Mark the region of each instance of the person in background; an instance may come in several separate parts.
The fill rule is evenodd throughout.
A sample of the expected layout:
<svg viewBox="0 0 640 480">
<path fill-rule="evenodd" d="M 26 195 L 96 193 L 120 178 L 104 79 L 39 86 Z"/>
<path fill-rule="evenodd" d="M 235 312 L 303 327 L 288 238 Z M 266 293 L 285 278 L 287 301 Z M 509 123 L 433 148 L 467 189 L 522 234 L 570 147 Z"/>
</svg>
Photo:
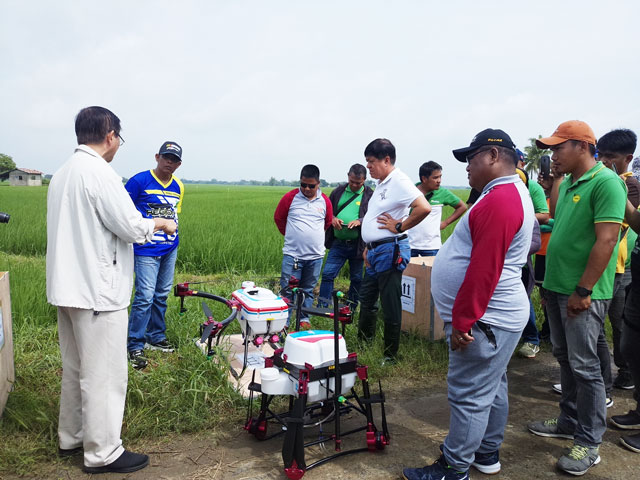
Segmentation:
<svg viewBox="0 0 640 480">
<path fill-rule="evenodd" d="M 612 383 L 614 387 L 632 390 L 635 386 L 625 360 L 620 350 L 620 340 L 627 286 L 631 283 L 630 254 L 629 246 L 633 248 L 637 234 L 631 229 L 627 223 L 623 222 L 620 234 L 620 239 L 614 284 L 613 296 L 609 306 L 608 315 L 612 327 L 614 364 L 618 367 L 618 374 Z M 606 166 L 623 177 L 627 188 L 627 199 L 636 209 L 640 203 L 640 183 L 628 169 L 633 157 L 637 142 L 636 134 L 632 131 L 627 129 L 616 129 L 602 136 L 597 142 L 598 157 Z M 603 346 L 606 350 L 606 356 L 609 360 L 608 345 L 605 340 Z"/>
<path fill-rule="evenodd" d="M 450 410 L 449 432 L 441 448 L 442 454 L 432 465 L 421 468 L 404 468 L 403 473 L 405 480 L 468 480 L 471 465 L 484 474 L 497 474 L 501 468 L 499 457 L 508 415 L 507 365 L 516 347 L 529 313 L 528 297 L 521 279 L 522 269 L 531 249 L 535 220 L 533 206 L 527 189 L 516 173 L 515 146 L 508 135 L 500 129 L 486 129 L 476 135 L 469 146 L 452 151 L 456 159 L 467 164 L 470 185 L 482 194 L 460 221 L 435 258 L 431 276 L 432 293 L 435 304 L 443 319 L 446 336 L 451 349 L 447 379 Z"/>
<path fill-rule="evenodd" d="M 597 351 L 598 340 L 613 291 L 618 238 L 626 201 L 626 190 L 621 179 L 595 158 L 596 140 L 592 130 L 586 123 L 577 120 L 561 123 L 551 136 L 536 141 L 539 148 L 551 148 L 555 168 L 550 210 L 555 220 L 553 232 L 547 250 L 546 272 L 543 286 L 548 292 L 547 306 L 554 354 L 560 365 L 562 393 L 559 417 L 530 423 L 528 430 L 538 436 L 574 439 L 573 447 L 557 461 L 558 468 L 573 475 L 582 475 L 600 461 L 599 449 L 606 426 L 606 392 Z"/>
<path fill-rule="evenodd" d="M 334 213 L 331 226 L 325 233 L 325 247 L 329 250 L 322 273 L 318 304 L 321 308 L 329 305 L 334 286 L 334 281 L 345 263 L 349 261 L 350 283 L 347 297 L 355 308 L 359 300 L 359 293 L 362 281 L 364 261 L 362 256 L 365 246 L 361 236 L 361 223 L 367 211 L 369 201 L 373 192 L 371 188 L 365 185 L 367 170 L 362 164 L 354 164 L 349 169 L 347 178 L 348 182 L 339 186 L 333 190 L 329 196 Z"/>
<path fill-rule="evenodd" d="M 333 216 L 333 210 L 330 200 L 320 189 L 320 172 L 317 166 L 310 164 L 302 168 L 300 176 L 300 187 L 293 190 L 284 195 L 278 204 L 274 214 L 274 220 L 279 231 L 284 236 L 283 257 L 280 280 L 283 296 L 292 302 L 293 298 L 289 283 L 294 279 L 304 295 L 303 307 L 309 307 L 313 306 L 313 291 L 317 283 L 320 273 L 325 250 L 324 242 L 326 230 L 330 227 Z M 310 325 L 307 315 L 301 315 L 301 326 L 307 329 Z"/>
<path fill-rule="evenodd" d="M 553 229 L 554 219 L 550 218 L 546 225 L 540 225 L 541 235 L 541 246 L 535 256 L 534 273 L 535 282 L 539 289 L 541 305 L 545 319 L 540 330 L 539 335 L 540 340 L 550 342 L 550 335 L 547 310 L 546 309 L 546 290 L 542 287 L 545 273 L 546 251 Z M 550 194 L 554 179 L 553 172 L 549 171 L 547 175 L 538 174 L 538 184 L 543 188 L 547 203 L 549 202 Z"/>
<path fill-rule="evenodd" d="M 441 237 L 441 231 L 454 222 L 467 210 L 466 204 L 454 194 L 445 188 L 441 188 L 442 168 L 437 162 L 429 161 L 420 166 L 419 173 L 420 182 L 415 185 L 424 195 L 431 206 L 431 211 L 425 219 L 407 231 L 411 250 L 411 257 L 436 255 L 442 244 Z M 442 220 L 442 210 L 445 205 L 453 207 L 455 211 L 447 218 Z"/>
<path fill-rule="evenodd" d="M 526 159 L 522 151 L 516 150 L 518 162 L 517 165 L 518 171 L 522 173 L 525 178 L 524 181 L 528 189 L 534 209 L 536 219 L 540 227 L 547 224 L 549 220 L 549 210 L 544 191 L 542 187 L 536 182 L 530 181 L 524 169 L 526 163 Z M 518 354 L 526 358 L 535 358 L 540 349 L 539 345 L 540 341 L 539 333 L 536 324 L 536 317 L 534 307 L 529 295 L 530 312 L 529 320 L 522 333 L 521 341 L 523 342 Z M 535 281 L 532 266 L 532 262 L 528 260 L 526 268 L 523 271 L 523 280 L 526 279 L 525 284 L 529 293 L 532 291 Z"/>
<path fill-rule="evenodd" d="M 376 304 L 379 298 L 383 312 L 384 324 L 384 355 L 383 364 L 393 363 L 397 360 L 400 338 L 402 309 L 401 298 L 401 287 L 402 273 L 410 259 L 410 248 L 405 231 L 411 228 L 421 221 L 429 214 L 431 207 L 422 193 L 414 186 L 409 177 L 396 167 L 396 153 L 394 145 L 387 139 L 380 138 L 371 142 L 365 149 L 364 154 L 371 177 L 378 180 L 378 184 L 370 200 L 368 209 L 362 223 L 362 238 L 367 243 L 363 255 L 366 267 L 360 296 L 361 304 L 358 326 L 358 335 L 361 340 L 370 341 L 375 337 L 378 308 Z"/>
<path fill-rule="evenodd" d="M 129 361 L 135 369 L 144 369 L 147 365 L 147 361 L 142 348 L 173 353 L 174 347 L 167 341 L 165 316 L 167 308 L 167 298 L 172 289 L 179 239 L 177 230 L 172 236 L 160 231 L 155 233 L 152 242 L 134 246 L 135 293 L 129 317 L 128 343 Z M 170 219 L 177 223 L 184 195 L 184 185 L 174 174 L 181 164 L 182 149 L 176 142 L 168 141 L 163 143 L 155 156 L 156 168 L 138 173 L 128 180 L 125 187 L 136 207 L 144 218 L 159 218 Z"/>
<path fill-rule="evenodd" d="M 47 207 L 46 289 L 48 302 L 57 307 L 58 331 L 62 362 L 62 375 L 58 432 L 60 456 L 84 455 L 84 471 L 88 473 L 129 473 L 147 467 L 149 456 L 128 451 L 122 447 L 121 432 L 128 378 L 127 357 L 127 308 L 130 301 L 133 279 L 133 243 L 151 242 L 155 231 L 161 230 L 171 236 L 178 227 L 173 220 L 164 218 L 146 219 L 136 209 L 123 185 L 121 177 L 111 167 L 112 160 L 123 142 L 119 117 L 103 107 L 94 106 L 81 109 L 74 122 L 78 145 L 73 155 L 53 176 L 48 188 Z"/>
</svg>

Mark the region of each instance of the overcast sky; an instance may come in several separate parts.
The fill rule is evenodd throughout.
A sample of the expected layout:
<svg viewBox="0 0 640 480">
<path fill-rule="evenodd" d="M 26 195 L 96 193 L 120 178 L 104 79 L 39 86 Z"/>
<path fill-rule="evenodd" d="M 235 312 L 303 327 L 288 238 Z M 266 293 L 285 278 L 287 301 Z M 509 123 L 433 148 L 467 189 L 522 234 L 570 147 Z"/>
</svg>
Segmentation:
<svg viewBox="0 0 640 480">
<path fill-rule="evenodd" d="M 538 134 L 549 135 L 562 120 L 581 119 L 590 124 L 598 137 L 615 127 L 628 127 L 640 133 L 640 2 L 636 1 L 372 1 L 241 1 L 59 1 L 0 0 L 0 152 L 11 155 L 18 166 L 53 173 L 69 157 L 75 144 L 74 117 L 83 106 L 106 106 L 121 118 L 125 142 L 112 163 L 117 172 L 126 177 L 155 166 L 154 155 L 164 140 L 174 140 L 183 147 L 183 163 L 176 175 L 188 179 L 296 179 L 303 164 L 315 163 L 327 181 L 345 180 L 349 165 L 363 161 L 363 149 L 373 138 L 388 137 L 397 147 L 397 166 L 415 178 L 420 164 L 431 159 L 444 165 L 444 184 L 467 185 L 465 166 L 454 159 L 450 150 L 468 145 L 475 133 L 488 127 L 504 129 L 519 147 Z"/>
</svg>

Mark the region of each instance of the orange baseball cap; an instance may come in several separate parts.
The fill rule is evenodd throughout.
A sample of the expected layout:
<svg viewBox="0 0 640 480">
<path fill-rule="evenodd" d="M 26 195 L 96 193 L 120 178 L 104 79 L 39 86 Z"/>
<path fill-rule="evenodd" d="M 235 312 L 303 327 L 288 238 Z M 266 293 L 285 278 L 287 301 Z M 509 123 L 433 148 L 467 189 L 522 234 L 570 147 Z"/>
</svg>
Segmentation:
<svg viewBox="0 0 640 480">
<path fill-rule="evenodd" d="M 539 148 L 546 148 L 560 144 L 570 140 L 584 141 L 595 146 L 596 144 L 596 138 L 594 133 L 590 126 L 586 123 L 578 120 L 572 120 L 561 123 L 556 129 L 551 136 L 545 138 L 537 139 L 536 143 Z"/>
</svg>

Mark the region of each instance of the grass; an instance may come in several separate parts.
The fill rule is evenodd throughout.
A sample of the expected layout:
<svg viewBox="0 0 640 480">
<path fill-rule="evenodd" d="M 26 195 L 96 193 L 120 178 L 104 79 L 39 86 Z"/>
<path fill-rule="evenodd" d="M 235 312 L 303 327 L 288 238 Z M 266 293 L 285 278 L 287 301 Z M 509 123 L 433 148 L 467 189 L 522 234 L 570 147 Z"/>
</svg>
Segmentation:
<svg viewBox="0 0 640 480">
<path fill-rule="evenodd" d="M 0 187 L 0 206 L 12 216 L 9 224 L 0 226 L 0 271 L 10 271 L 16 383 L 0 423 L 0 437 L 6 440 L 0 443 L 0 473 L 26 474 L 46 462 L 57 461 L 57 423 L 61 370 L 55 308 L 46 303 L 45 261 L 46 241 L 46 187 Z M 245 280 L 252 280 L 258 285 L 274 289 L 280 272 L 282 239 L 273 222 L 273 212 L 278 201 L 289 187 L 240 187 L 188 185 L 180 221 L 182 242 L 178 258 L 176 281 L 206 281 L 199 288 L 227 298 Z M 178 346 L 177 353 L 169 355 L 153 352 L 150 356 L 151 367 L 142 372 L 130 370 L 123 434 L 125 445 L 187 432 L 219 431 L 242 420 L 246 403 L 229 385 L 225 368 L 206 358 L 193 344 L 203 317 L 198 299 L 187 299 L 188 312 L 180 316 L 178 300 L 170 296 L 167 317 L 167 335 Z M 401 379 L 419 384 L 429 377 L 442 378 L 447 366 L 447 348 L 444 342 L 430 342 L 413 335 L 403 335 L 401 341 L 402 360 L 395 366 L 379 366 L 382 355 L 382 321 L 375 342 L 366 346 L 358 344 L 355 325 L 348 326 L 346 337 L 350 350 L 358 351 L 361 362 L 369 365 L 372 380 L 382 379 L 384 387 Z M 217 319 L 225 315 L 225 306 L 210 303 Z M 317 318 L 314 324 L 321 328 L 332 329 L 331 320 Z M 338 288 L 348 289 L 346 272 L 335 281 Z M 449 226 L 442 234 L 446 239 L 455 227 Z M 239 325 L 235 323 L 230 332 L 239 332 Z M 442 215 L 447 215 L 453 210 L 448 206 Z M 468 191 L 459 191 L 462 199 Z"/>
</svg>

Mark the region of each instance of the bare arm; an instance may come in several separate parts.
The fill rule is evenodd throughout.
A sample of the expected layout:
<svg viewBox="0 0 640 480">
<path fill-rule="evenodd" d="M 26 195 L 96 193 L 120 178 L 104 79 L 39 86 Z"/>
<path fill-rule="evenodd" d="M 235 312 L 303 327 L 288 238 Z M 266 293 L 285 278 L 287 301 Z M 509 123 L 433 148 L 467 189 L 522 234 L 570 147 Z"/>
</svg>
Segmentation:
<svg viewBox="0 0 640 480">
<path fill-rule="evenodd" d="M 445 220 L 441 222 L 440 229 L 443 230 L 459 218 L 466 212 L 467 208 L 466 204 L 464 202 L 460 201 L 456 207 L 453 213 Z"/>
<path fill-rule="evenodd" d="M 547 224 L 549 220 L 550 216 L 550 214 L 548 213 L 536 213 L 535 216 L 537 220 L 540 225 Z"/>
<path fill-rule="evenodd" d="M 596 241 L 593 246 L 590 253 L 587 264 L 578 284 L 578 286 L 591 290 L 600 278 L 611 258 L 614 249 L 617 243 L 620 230 L 620 224 L 609 222 L 595 223 Z M 581 297 L 574 292 L 569 298 L 567 308 L 568 317 L 574 316 L 583 311 L 589 308 L 591 301 L 591 296 Z"/>
<path fill-rule="evenodd" d="M 554 172 L 554 181 L 551 189 L 549 211 L 550 209 L 550 217 L 555 218 L 555 210 L 559 194 L 559 189 L 560 185 L 564 179 L 564 177 L 562 174 Z"/>
<path fill-rule="evenodd" d="M 401 229 L 403 232 L 411 228 L 419 223 L 431 212 L 431 206 L 423 195 L 420 195 L 410 204 L 411 210 L 409 215 L 402 223 Z M 402 220 L 400 219 L 395 219 L 386 213 L 381 214 L 376 221 L 380 224 L 377 228 L 382 229 L 387 229 L 393 233 L 399 233 L 394 226 Z"/>
</svg>

